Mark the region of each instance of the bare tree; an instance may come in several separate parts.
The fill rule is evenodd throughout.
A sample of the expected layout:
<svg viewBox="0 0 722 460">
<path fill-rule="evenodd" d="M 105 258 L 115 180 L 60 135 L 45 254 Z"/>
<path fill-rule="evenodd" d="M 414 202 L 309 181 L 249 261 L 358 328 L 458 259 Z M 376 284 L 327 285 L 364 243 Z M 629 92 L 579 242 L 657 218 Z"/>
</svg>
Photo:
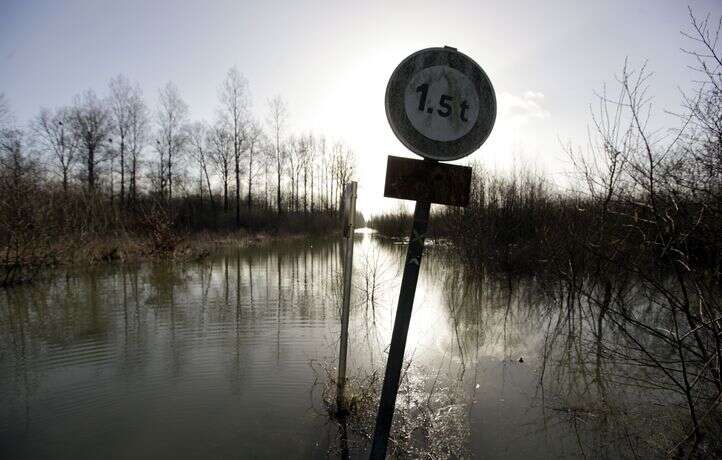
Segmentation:
<svg viewBox="0 0 722 460">
<path fill-rule="evenodd" d="M 283 133 L 286 127 L 288 114 L 285 102 L 279 94 L 272 99 L 268 101 L 269 111 L 267 122 L 269 125 L 271 134 L 273 138 L 276 161 L 277 185 L 276 189 L 277 201 L 276 205 L 278 214 L 282 214 L 281 184 L 283 167 L 285 162 L 285 154 L 282 145 Z"/>
<path fill-rule="evenodd" d="M 235 191 L 236 199 L 236 226 L 240 228 L 240 158 L 245 137 L 245 126 L 248 120 L 248 110 L 250 103 L 248 95 L 248 84 L 246 79 L 239 72 L 234 66 L 227 73 L 226 77 L 219 90 L 219 97 L 224 115 L 227 119 L 231 131 L 233 146 L 233 151 L 235 166 L 235 177 L 236 187 Z"/>
<path fill-rule="evenodd" d="M 687 138 L 693 147 L 686 149 L 685 154 L 693 161 L 687 161 L 684 168 L 677 168 L 675 177 L 678 181 L 686 183 L 687 188 L 691 186 L 696 192 L 707 195 L 718 203 L 722 203 L 722 48 L 721 36 L 722 30 L 722 15 L 716 21 L 709 15 L 697 19 L 690 8 L 689 15 L 691 30 L 681 34 L 690 41 L 692 47 L 681 50 L 695 61 L 690 67 L 696 74 L 696 88 L 683 96 L 683 103 L 688 113 L 684 119 L 688 121 L 691 128 L 687 133 Z M 711 208 L 718 213 L 722 212 L 722 206 L 715 206 Z M 703 187 L 692 186 L 694 182 L 707 184 Z M 693 176 L 694 180 L 684 178 L 683 171 L 689 176 Z"/>
<path fill-rule="evenodd" d="M 308 175 L 309 147 L 308 138 L 307 136 L 300 137 L 299 160 L 297 180 L 298 184 L 297 189 L 297 198 L 300 193 L 301 176 L 302 176 L 303 190 L 303 211 L 306 215 L 308 207 L 307 192 Z"/>
<path fill-rule="evenodd" d="M 274 150 L 272 145 L 265 136 L 262 139 L 262 156 L 264 176 L 264 208 L 268 210 L 270 206 L 269 199 L 269 175 L 270 165 L 275 161 L 274 154 Z"/>
<path fill-rule="evenodd" d="M 192 156 L 198 163 L 199 185 L 199 193 L 202 204 L 203 195 L 204 179 L 207 186 L 209 198 L 213 207 L 213 196 L 211 186 L 210 177 L 208 173 L 209 149 L 212 145 L 207 126 L 204 122 L 195 122 L 187 126 L 188 138 L 190 144 L 192 148 Z"/>
<path fill-rule="evenodd" d="M 119 148 L 117 152 L 120 163 L 120 198 L 121 204 L 125 203 L 126 195 L 126 180 L 125 176 L 127 168 L 126 160 L 129 152 L 129 143 L 134 135 L 133 131 L 138 119 L 138 112 L 142 103 L 141 89 L 138 85 L 132 86 L 128 78 L 122 75 L 119 75 L 110 81 L 109 85 L 110 93 L 110 109 L 112 118 L 113 130 L 114 135 L 118 141 Z"/>
<path fill-rule="evenodd" d="M 300 186 L 300 179 L 302 171 L 304 170 L 306 158 L 306 138 L 302 136 L 298 137 L 294 136 L 289 139 L 289 153 L 288 157 L 289 167 L 289 174 L 291 185 L 292 202 L 294 211 L 298 211 L 300 208 L 299 192 Z"/>
<path fill-rule="evenodd" d="M 254 120 L 252 120 L 248 123 L 247 130 L 248 165 L 247 198 L 247 206 L 249 211 L 252 206 L 252 186 L 255 173 L 254 169 L 254 155 L 259 150 L 259 146 L 262 142 L 263 132 L 259 124 Z"/>
<path fill-rule="evenodd" d="M 340 206 L 340 195 L 346 184 L 350 182 L 354 175 L 355 169 L 355 153 L 340 143 L 334 145 L 333 171 L 336 185 L 335 201 L 338 206 Z"/>
<path fill-rule="evenodd" d="M 296 174 L 298 141 L 295 135 L 291 135 L 288 139 L 287 144 L 287 160 L 288 166 L 287 168 L 290 185 L 290 193 L 289 208 L 293 211 L 297 211 L 296 186 Z"/>
<path fill-rule="evenodd" d="M 157 121 L 159 130 L 157 141 L 160 155 L 161 191 L 167 186 L 167 197 L 170 202 L 173 195 L 173 178 L 174 172 L 173 167 L 180 159 L 186 139 L 183 128 L 187 120 L 188 114 L 188 107 L 181 97 L 177 88 L 172 82 L 168 82 L 159 92 L 159 108 L 157 114 Z M 165 167 L 163 164 L 165 159 Z"/>
<path fill-rule="evenodd" d="M 112 126 L 110 116 L 105 104 L 98 98 L 93 90 L 88 90 L 81 95 L 76 97 L 71 116 L 74 134 L 80 145 L 86 171 L 87 182 L 87 191 L 92 194 L 95 190 L 97 179 L 97 169 L 104 159 L 101 148 L 107 140 Z"/>
<path fill-rule="evenodd" d="M 3 93 L 0 93 L 0 152 L 4 156 L 11 157 L 19 155 L 21 151 L 22 139 L 22 132 L 15 127 L 15 121 L 11 111 L 9 102 Z"/>
<path fill-rule="evenodd" d="M 143 99 L 140 89 L 136 86 L 133 90 L 127 108 L 128 119 L 127 120 L 128 126 L 126 142 L 127 142 L 127 150 L 130 156 L 130 162 L 128 166 L 129 178 L 129 189 L 130 199 L 132 203 L 136 202 L 138 189 L 137 180 L 139 173 L 142 152 L 147 143 L 149 127 L 149 116 L 148 109 Z"/>
<path fill-rule="evenodd" d="M 310 210 L 313 215 L 315 210 L 314 201 L 314 183 L 315 173 L 316 151 L 316 140 L 312 133 L 309 133 L 307 137 L 307 145 L 306 160 L 304 166 L 304 212 L 306 212 L 307 198 L 307 192 L 306 190 L 307 182 L 310 182 Z"/>
<path fill-rule="evenodd" d="M 39 190 L 41 174 L 37 163 L 27 155 L 24 140 L 24 132 L 16 126 L 6 99 L 0 93 L 0 249 L 0 286 L 7 286 L 19 281 L 31 279 L 52 255 L 48 247 L 46 233 L 49 227 L 46 221 L 47 213 L 44 200 L 39 199 Z"/>
<path fill-rule="evenodd" d="M 34 163 L 29 160 L 24 153 L 23 144 L 24 138 L 22 130 L 17 127 L 8 102 L 4 95 L 0 92 L 0 210 L 3 216 L 11 216 L 0 228 L 12 225 L 12 214 L 18 209 L 18 205 L 29 202 L 28 197 L 23 195 L 20 186 L 28 172 L 35 169 Z M 7 236 L 0 232 L 0 237 Z M 32 162 L 34 167 L 29 167 Z M 0 217 L 0 222 L 4 220 Z"/>
<path fill-rule="evenodd" d="M 78 139 L 72 135 L 72 111 L 66 107 L 61 107 L 54 110 L 43 108 L 32 124 L 32 130 L 41 144 L 44 150 L 50 154 L 62 180 L 63 191 L 67 194 L 69 178 L 76 161 L 76 156 L 78 145 Z"/>
<path fill-rule="evenodd" d="M 319 163 L 321 182 L 321 195 L 323 198 L 323 210 L 328 211 L 330 207 L 329 203 L 330 191 L 330 183 L 331 177 L 329 173 L 331 165 L 327 153 L 325 136 L 321 136 L 319 142 Z"/>
<path fill-rule="evenodd" d="M 593 116 L 598 147 L 592 151 L 592 158 L 575 158 L 575 164 L 581 172 L 589 195 L 585 212 L 593 219 L 584 244 L 596 267 L 594 278 L 573 282 L 595 284 L 603 289 L 577 288 L 587 304 L 597 308 L 596 346 L 598 357 L 609 345 L 610 333 L 602 337 L 604 323 L 613 325 L 614 336 L 622 338 L 624 353 L 612 357 L 616 364 L 622 358 L 636 367 L 646 369 L 643 379 L 635 378 L 630 385 L 645 385 L 647 379 L 678 394 L 688 408 L 690 429 L 687 435 L 666 453 L 693 459 L 705 439 L 718 438 L 718 428 L 711 432 L 713 414 L 718 413 L 722 386 L 722 337 L 719 312 L 720 261 L 719 236 L 722 232 L 720 201 L 720 141 L 722 137 L 722 81 L 719 34 L 722 28 L 722 18 L 715 24 L 707 17 L 702 21 L 690 14 L 691 31 L 682 34 L 692 41 L 693 49 L 685 50 L 695 61 L 696 91 L 684 96 L 685 113 L 679 115 L 680 125 L 670 133 L 651 129 L 648 123 L 653 114 L 649 91 L 651 74 L 644 65 L 635 71 L 626 62 L 618 80 L 619 96 L 609 98 L 605 89 L 600 96 L 600 108 Z M 654 316 L 647 317 L 627 308 L 629 301 L 622 296 L 624 282 L 630 278 L 634 279 L 635 289 L 654 301 Z M 563 266 L 569 280 L 576 271 Z M 624 273 L 623 280 L 617 280 L 609 273 Z"/>
<path fill-rule="evenodd" d="M 224 118 L 220 118 L 210 130 L 208 134 L 211 146 L 210 157 L 221 177 L 223 185 L 223 208 L 226 213 L 228 210 L 228 184 L 231 173 L 231 164 L 233 160 L 232 137 L 228 128 L 227 122 Z"/>
</svg>

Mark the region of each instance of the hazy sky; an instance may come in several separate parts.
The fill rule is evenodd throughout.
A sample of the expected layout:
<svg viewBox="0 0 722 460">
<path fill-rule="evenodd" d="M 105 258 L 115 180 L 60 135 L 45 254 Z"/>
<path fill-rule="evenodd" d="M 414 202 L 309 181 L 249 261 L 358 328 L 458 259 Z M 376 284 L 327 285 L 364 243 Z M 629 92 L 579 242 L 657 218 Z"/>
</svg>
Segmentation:
<svg viewBox="0 0 722 460">
<path fill-rule="evenodd" d="M 559 140 L 584 145 L 593 91 L 614 80 L 627 56 L 634 65 L 648 59 L 648 67 L 655 72 L 651 90 L 658 110 L 678 108 L 678 88 L 688 86 L 691 75 L 684 65 L 691 61 L 678 50 L 687 43 L 678 32 L 688 27 L 687 3 L 678 1 L 472 1 L 400 2 L 333 1 L 323 2 L 289 1 L 28 1 L 0 0 L 0 91 L 5 93 L 20 121 L 32 117 L 40 107 L 70 103 L 74 95 L 90 87 L 103 94 L 111 77 L 121 73 L 140 83 L 151 108 L 156 104 L 158 88 L 170 79 L 176 83 L 190 107 L 192 119 L 212 119 L 217 105 L 217 88 L 230 66 L 236 66 L 249 80 L 255 116 L 265 119 L 268 98 L 280 93 L 288 102 L 292 132 L 314 131 L 347 142 L 358 154 L 359 205 L 366 214 L 382 207 L 395 207 L 396 200 L 382 198 L 386 154 L 411 155 L 394 137 L 384 115 L 384 91 L 389 76 L 399 62 L 414 51 L 431 46 L 454 46 L 477 61 L 489 76 L 496 90 L 499 111 L 495 128 L 486 144 L 471 157 L 494 169 L 526 164 L 554 175 L 567 170 Z M 700 15 L 721 13 L 722 1 L 702 0 L 688 3 Z"/>
</svg>

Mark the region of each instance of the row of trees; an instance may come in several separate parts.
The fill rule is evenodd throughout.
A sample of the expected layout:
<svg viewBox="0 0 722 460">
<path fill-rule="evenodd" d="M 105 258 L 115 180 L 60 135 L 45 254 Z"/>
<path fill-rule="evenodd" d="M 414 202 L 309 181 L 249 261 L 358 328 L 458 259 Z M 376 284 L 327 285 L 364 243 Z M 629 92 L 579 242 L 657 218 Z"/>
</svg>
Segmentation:
<svg viewBox="0 0 722 460">
<path fill-rule="evenodd" d="M 89 242 L 112 241 L 111 248 L 96 250 L 90 258 L 117 257 L 119 237 L 141 236 L 149 243 L 144 251 L 171 253 L 179 246 L 179 232 L 240 229 L 285 233 L 326 232 L 339 226 L 338 212 L 343 188 L 354 176 L 354 153 L 345 145 L 311 133 L 295 134 L 290 132 L 287 106 L 280 96 L 270 99 L 262 122 L 251 111 L 248 83 L 235 68 L 230 69 L 219 88 L 216 115 L 212 121 L 191 120 L 189 108 L 173 82 L 161 87 L 155 109 L 148 107 L 140 87 L 122 75 L 112 79 L 103 97 L 90 89 L 77 96 L 69 106 L 43 108 L 25 125 L 13 118 L 8 100 L 0 92 L 0 286 L 32 278 L 41 268 L 84 252 Z"/>
<path fill-rule="evenodd" d="M 354 175 L 354 153 L 341 142 L 331 143 L 325 137 L 312 134 L 294 135 L 289 132 L 287 105 L 279 95 L 269 100 L 267 112 L 263 123 L 252 113 L 247 80 L 233 67 L 219 87 L 217 112 L 214 121 L 191 121 L 189 108 L 175 85 L 170 82 L 160 89 L 156 110 L 151 110 L 146 103 L 140 86 L 121 75 L 110 80 L 106 97 L 100 97 L 92 89 L 78 95 L 69 106 L 42 108 L 24 129 L 12 121 L 7 99 L 3 98 L 1 104 L 5 119 L 3 142 L 13 144 L 17 154 L 34 160 L 48 182 L 59 183 L 65 195 L 81 190 L 88 195 L 101 194 L 121 208 L 133 207 L 142 195 L 171 203 L 177 198 L 199 197 L 201 204 L 229 212 L 233 205 L 236 226 L 241 226 L 241 209 L 275 209 L 275 213 L 300 212 L 307 214 L 332 211 L 338 208 L 341 192 Z M 11 149 L 3 148 L 3 156 L 9 155 Z"/>
</svg>

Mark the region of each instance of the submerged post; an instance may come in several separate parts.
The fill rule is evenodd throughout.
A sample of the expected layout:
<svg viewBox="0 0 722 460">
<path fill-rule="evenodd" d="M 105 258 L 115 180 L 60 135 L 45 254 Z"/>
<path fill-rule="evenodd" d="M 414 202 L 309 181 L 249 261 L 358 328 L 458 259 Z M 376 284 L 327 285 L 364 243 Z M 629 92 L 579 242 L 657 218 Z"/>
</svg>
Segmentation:
<svg viewBox="0 0 722 460">
<path fill-rule="evenodd" d="M 460 159 L 478 149 L 491 132 L 496 117 L 496 102 L 493 87 L 483 70 L 472 59 L 453 48 L 446 47 L 421 50 L 409 56 L 394 70 L 386 90 L 386 115 L 393 132 L 406 147 L 423 157 L 424 161 L 388 156 L 384 196 L 416 201 L 413 223 L 402 278 L 401 287 L 377 417 L 370 457 L 374 459 L 385 459 L 401 376 L 406 343 L 429 218 L 431 203 L 465 207 L 469 200 L 471 180 L 471 168 L 446 164 L 437 162 Z"/>
<path fill-rule="evenodd" d="M 339 361 L 337 381 L 337 413 L 342 416 L 346 410 L 344 396 L 344 392 L 346 380 L 346 368 L 348 337 L 348 330 L 351 288 L 353 265 L 353 253 L 357 183 L 352 181 L 344 188 L 344 240 L 345 240 L 343 273 L 344 277 L 342 309 L 341 314 L 341 328 L 339 352 Z"/>
</svg>

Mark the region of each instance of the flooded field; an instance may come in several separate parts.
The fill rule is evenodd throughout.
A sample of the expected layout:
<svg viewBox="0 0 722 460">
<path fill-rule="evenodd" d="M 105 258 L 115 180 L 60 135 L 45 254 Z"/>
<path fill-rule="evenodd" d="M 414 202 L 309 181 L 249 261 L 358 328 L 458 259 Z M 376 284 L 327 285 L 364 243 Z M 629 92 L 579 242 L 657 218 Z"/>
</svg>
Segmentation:
<svg viewBox="0 0 722 460">
<path fill-rule="evenodd" d="M 0 458 L 187 458 L 268 457 L 317 458 L 366 455 L 369 444 L 361 427 L 343 427 L 328 415 L 324 399 L 338 353 L 341 250 L 339 242 L 295 241 L 256 248 L 220 248 L 204 260 L 192 262 L 155 261 L 140 264 L 90 267 L 55 274 L 45 282 L 0 291 Z M 674 418 L 660 419 L 655 427 L 644 423 L 671 400 L 668 394 L 615 388 L 616 377 L 586 340 L 588 321 L 563 308 L 539 281 L 465 275 L 444 247 L 431 245 L 424 261 L 407 346 L 406 393 L 399 394 L 400 416 L 412 418 L 423 407 L 431 408 L 429 424 L 415 454 L 488 458 L 556 458 L 640 456 L 659 432 L 675 429 Z M 349 377 L 379 390 L 392 325 L 405 246 L 379 240 L 369 233 L 357 234 L 349 351 Z M 353 423 L 372 424 L 374 420 L 357 420 Z"/>
</svg>

